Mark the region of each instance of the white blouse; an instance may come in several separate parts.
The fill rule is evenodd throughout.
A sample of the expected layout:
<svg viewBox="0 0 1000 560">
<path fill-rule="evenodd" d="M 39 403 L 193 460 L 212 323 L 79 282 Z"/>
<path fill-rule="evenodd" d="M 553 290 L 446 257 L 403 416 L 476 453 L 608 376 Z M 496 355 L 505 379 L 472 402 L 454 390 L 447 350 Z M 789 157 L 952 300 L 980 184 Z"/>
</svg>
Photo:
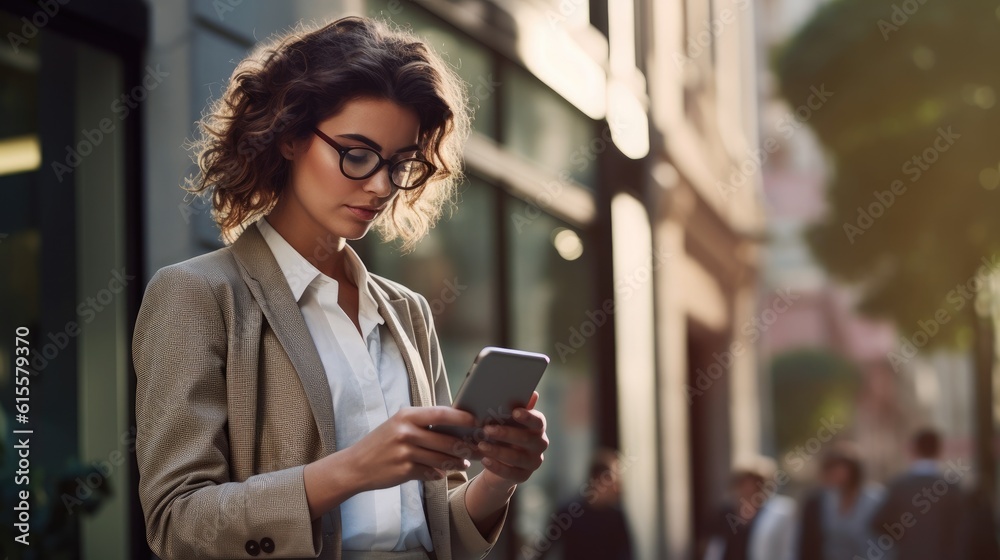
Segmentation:
<svg viewBox="0 0 1000 560">
<path fill-rule="evenodd" d="M 305 322 L 318 351 L 328 378 L 332 399 L 337 446 L 341 450 L 354 444 L 402 408 L 411 405 L 407 372 L 400 352 L 369 290 L 367 269 L 352 248 L 346 245 L 345 254 L 348 274 L 352 275 L 359 291 L 359 322 L 364 338 L 338 303 L 338 282 L 322 273 L 292 247 L 265 219 L 261 217 L 256 224 L 275 257 L 303 314 Z M 399 486 L 359 493 L 340 504 L 343 550 L 368 551 L 402 551 L 422 546 L 429 551 L 433 548 L 423 509 L 422 484 L 418 481 L 409 481 Z"/>
</svg>

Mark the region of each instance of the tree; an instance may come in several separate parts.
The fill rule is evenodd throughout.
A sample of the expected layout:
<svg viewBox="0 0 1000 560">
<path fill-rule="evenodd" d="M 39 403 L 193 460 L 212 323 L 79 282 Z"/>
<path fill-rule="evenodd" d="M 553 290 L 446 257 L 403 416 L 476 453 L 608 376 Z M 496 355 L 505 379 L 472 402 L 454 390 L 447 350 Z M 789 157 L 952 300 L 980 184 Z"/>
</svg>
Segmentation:
<svg viewBox="0 0 1000 560">
<path fill-rule="evenodd" d="M 992 373 L 994 352 L 992 323 L 976 310 L 975 300 L 985 295 L 986 277 L 1000 269 L 1000 222 L 997 215 L 1000 180 L 1000 152 L 998 148 L 1000 77 L 993 60 L 1000 51 L 1000 13 L 995 2 L 980 0 L 834 0 L 824 6 L 776 55 L 776 68 L 783 95 L 814 130 L 829 155 L 835 174 L 829 189 L 829 214 L 806 235 L 815 256 L 834 276 L 863 287 L 862 312 L 894 319 L 902 334 L 901 353 L 943 345 L 973 349 L 976 371 L 977 456 L 984 484 L 992 490 Z M 830 92 L 825 102 L 818 102 L 816 92 L 824 87 Z M 894 368 L 902 364 L 889 355 Z"/>
<path fill-rule="evenodd" d="M 775 412 L 774 422 L 777 456 L 782 457 L 790 450 L 817 436 L 817 427 L 822 425 L 825 419 L 832 419 L 849 427 L 855 424 L 857 395 L 861 386 L 861 374 L 856 365 L 836 353 L 820 349 L 803 348 L 784 352 L 775 356 L 771 363 L 771 381 L 774 402 L 783 403 Z"/>
</svg>

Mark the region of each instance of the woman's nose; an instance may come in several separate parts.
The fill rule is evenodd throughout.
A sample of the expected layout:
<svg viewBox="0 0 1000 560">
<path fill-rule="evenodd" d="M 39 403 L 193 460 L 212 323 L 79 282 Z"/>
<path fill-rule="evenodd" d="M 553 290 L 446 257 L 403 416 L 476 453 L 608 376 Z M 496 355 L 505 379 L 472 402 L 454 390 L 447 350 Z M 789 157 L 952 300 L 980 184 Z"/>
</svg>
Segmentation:
<svg viewBox="0 0 1000 560">
<path fill-rule="evenodd" d="M 390 170 L 389 166 L 385 166 L 367 180 L 364 189 L 380 198 L 384 198 L 393 193 L 393 186 L 389 177 Z"/>
</svg>

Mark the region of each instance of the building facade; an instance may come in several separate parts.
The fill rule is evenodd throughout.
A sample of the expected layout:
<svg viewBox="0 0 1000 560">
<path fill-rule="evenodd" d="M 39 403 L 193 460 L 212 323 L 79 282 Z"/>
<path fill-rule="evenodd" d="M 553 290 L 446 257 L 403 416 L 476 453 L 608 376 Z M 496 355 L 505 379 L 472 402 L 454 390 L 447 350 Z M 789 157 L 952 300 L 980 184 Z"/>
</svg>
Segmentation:
<svg viewBox="0 0 1000 560">
<path fill-rule="evenodd" d="M 730 466 L 761 451 L 762 411 L 767 407 L 757 374 L 757 256 L 764 226 L 760 198 L 762 148 L 759 144 L 756 115 L 756 78 L 753 62 L 755 14 L 752 2 L 740 1 L 649 3 L 656 8 L 646 21 L 650 29 L 651 111 L 656 149 L 648 178 L 654 250 L 671 256 L 671 264 L 655 285 L 657 408 L 660 415 L 660 467 L 665 528 L 664 558 L 700 557 L 716 509 L 727 496 Z"/>
<path fill-rule="evenodd" d="M 208 101 L 218 96 L 237 62 L 258 41 L 304 20 L 321 22 L 354 13 L 381 17 L 411 28 L 442 54 L 468 83 L 476 124 L 466 149 L 466 180 L 457 207 L 413 252 L 405 255 L 372 237 L 355 245 L 371 270 L 412 286 L 430 300 L 454 391 L 480 347 L 490 344 L 545 352 L 553 358 L 539 389 L 552 443 L 542 469 L 519 489 L 505 536 L 490 558 L 557 555 L 562 528 L 550 516 L 562 504 L 586 501 L 588 461 L 599 446 L 617 449 L 622 457 L 623 500 L 639 559 L 694 558 L 707 532 L 703 521 L 725 497 L 732 461 L 760 451 L 762 408 L 756 357 L 757 254 L 762 225 L 753 43 L 754 7 L 744 0 L 518 0 L 363 0 L 270 2 L 243 0 L 122 2 L 80 8 L 69 2 L 0 61 L 21 95 L 3 107 L 5 119 L 0 151 L 36 157 L 2 171 L 4 204 L 0 253 L 26 273 L 7 277 L 3 298 L 13 324 L 34 324 L 40 350 L 53 334 L 52 365 L 38 378 L 71 391 L 44 390 L 50 429 L 64 432 L 47 462 L 78 462 L 85 473 L 63 493 L 85 503 L 89 467 L 127 457 L 92 486 L 103 502 L 93 513 L 71 509 L 67 524 L 82 558 L 138 558 L 148 553 L 135 488 L 133 375 L 127 344 L 143 285 L 158 268 L 222 246 L 204 201 L 186 199 L 179 185 L 194 168 L 184 147 Z M 5 32 L 22 33 L 22 16 L 31 22 L 45 2 L 2 14 Z M 63 326 L 76 315 L 84 330 L 59 349 Z M 65 82 L 64 59 L 46 51 L 72 52 L 75 81 Z M 72 255 L 76 275 L 53 274 Z M 5 390 L 2 403 L 9 423 L 14 405 Z M 32 100 L 59 99 L 62 113 Z M 0 385 L 9 387 L 13 373 L 3 369 Z M 92 297 L 102 309 L 78 306 Z M 75 421 L 78 433 L 64 433 Z"/>
</svg>

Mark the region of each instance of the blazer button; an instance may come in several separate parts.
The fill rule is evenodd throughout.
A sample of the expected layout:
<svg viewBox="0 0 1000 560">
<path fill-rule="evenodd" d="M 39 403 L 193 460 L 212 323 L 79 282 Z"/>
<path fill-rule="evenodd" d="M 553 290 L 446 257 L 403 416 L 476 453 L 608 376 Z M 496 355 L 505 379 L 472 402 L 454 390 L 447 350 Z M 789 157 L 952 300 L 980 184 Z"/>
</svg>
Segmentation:
<svg viewBox="0 0 1000 560">
<path fill-rule="evenodd" d="M 258 556 L 260 553 L 260 546 L 257 541 L 253 540 L 248 540 L 245 544 L 245 549 L 248 554 L 252 556 Z"/>
<path fill-rule="evenodd" d="M 266 537 L 260 540 L 260 547 L 262 551 L 266 553 L 270 553 L 274 552 L 275 548 L 274 541 L 270 538 Z"/>
</svg>

